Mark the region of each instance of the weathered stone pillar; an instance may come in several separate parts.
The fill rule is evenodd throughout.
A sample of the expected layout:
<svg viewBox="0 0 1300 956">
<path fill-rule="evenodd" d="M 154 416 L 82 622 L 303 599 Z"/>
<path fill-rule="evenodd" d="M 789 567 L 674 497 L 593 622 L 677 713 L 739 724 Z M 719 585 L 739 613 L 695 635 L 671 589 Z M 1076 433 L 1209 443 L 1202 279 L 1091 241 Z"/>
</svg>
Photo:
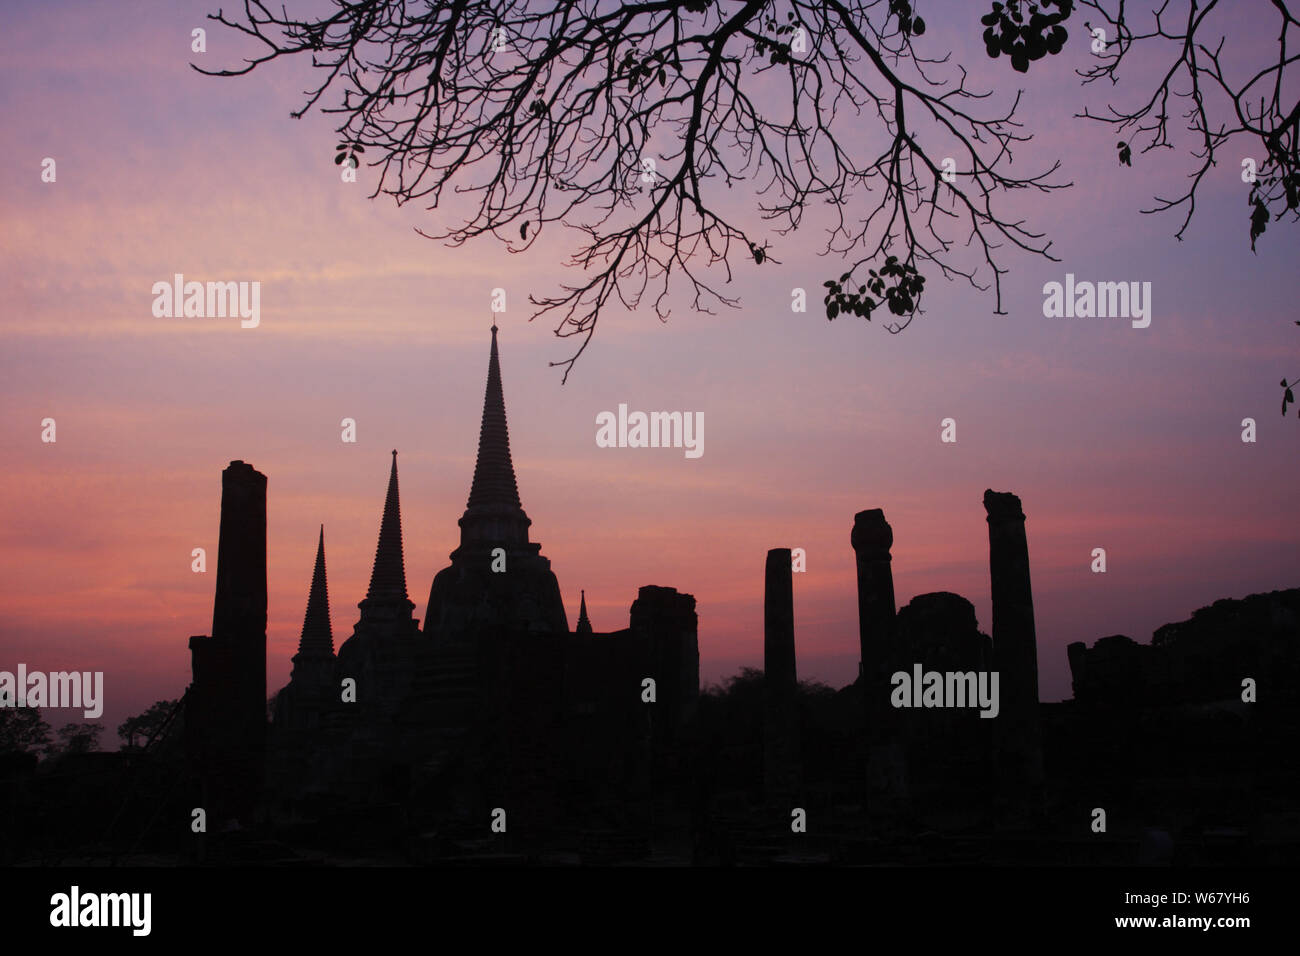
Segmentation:
<svg viewBox="0 0 1300 956">
<path fill-rule="evenodd" d="M 986 490 L 984 501 L 989 526 L 993 657 L 1000 676 L 1000 713 L 995 726 L 995 762 L 1000 805 L 1005 823 L 1026 823 L 1042 810 L 1043 769 L 1040 736 L 1036 639 L 1024 513 L 1017 495 Z"/>
<path fill-rule="evenodd" d="M 230 634 L 265 633 L 267 612 L 266 556 L 266 476 L 242 461 L 232 461 L 222 474 L 222 495 L 218 558 L 212 632 L 213 637 L 221 638 Z"/>
<path fill-rule="evenodd" d="M 799 759 L 799 721 L 793 615 L 792 556 L 790 548 L 769 549 L 766 562 L 764 616 L 764 772 L 765 792 L 770 802 L 787 801 L 799 794 L 801 782 Z"/>
<path fill-rule="evenodd" d="M 657 683 L 658 703 L 654 709 L 665 717 L 655 725 L 663 743 L 671 742 L 695 713 L 699 692 L 698 618 L 695 597 L 668 586 L 641 586 L 629 612 L 629 627 L 634 634 L 643 635 L 649 649 L 651 671 L 640 676 L 653 676 Z"/>
<path fill-rule="evenodd" d="M 867 752 L 868 793 L 872 811 L 884 810 L 904 795 L 905 787 L 901 734 L 896 712 L 890 705 L 890 676 L 899 665 L 896 630 L 896 608 L 891 566 L 892 530 L 880 508 L 856 513 L 851 539 L 856 556 L 861 664 L 860 675 L 867 726 L 866 740 Z"/>
<path fill-rule="evenodd" d="M 266 632 L 267 608 L 266 513 L 267 477 L 242 461 L 232 461 L 222 474 L 222 498 L 212 636 L 191 638 L 193 681 L 186 705 L 187 748 L 201 778 L 207 782 L 212 816 L 249 819 L 258 800 L 262 780 L 266 729 Z"/>
</svg>

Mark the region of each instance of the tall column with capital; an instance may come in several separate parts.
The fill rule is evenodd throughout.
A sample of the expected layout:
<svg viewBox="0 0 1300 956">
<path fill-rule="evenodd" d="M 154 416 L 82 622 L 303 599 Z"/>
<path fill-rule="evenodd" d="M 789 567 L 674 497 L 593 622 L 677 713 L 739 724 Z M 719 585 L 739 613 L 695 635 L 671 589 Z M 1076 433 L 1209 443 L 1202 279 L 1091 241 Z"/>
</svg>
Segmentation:
<svg viewBox="0 0 1300 956">
<path fill-rule="evenodd" d="M 1017 495 L 986 490 L 983 498 L 989 527 L 993 658 L 1000 675 L 1000 712 L 994 730 L 998 801 L 1004 822 L 1016 824 L 1030 822 L 1040 812 L 1043 796 L 1043 769 L 1040 734 L 1036 638 L 1024 512 Z"/>
<path fill-rule="evenodd" d="M 906 790 L 901 735 L 896 713 L 890 705 L 890 675 L 897 666 L 896 608 L 891 566 L 892 530 L 880 508 L 856 513 L 851 538 L 856 557 L 861 665 L 860 678 L 865 708 L 868 786 L 868 795 L 873 813 L 891 808 L 904 795 Z"/>
</svg>

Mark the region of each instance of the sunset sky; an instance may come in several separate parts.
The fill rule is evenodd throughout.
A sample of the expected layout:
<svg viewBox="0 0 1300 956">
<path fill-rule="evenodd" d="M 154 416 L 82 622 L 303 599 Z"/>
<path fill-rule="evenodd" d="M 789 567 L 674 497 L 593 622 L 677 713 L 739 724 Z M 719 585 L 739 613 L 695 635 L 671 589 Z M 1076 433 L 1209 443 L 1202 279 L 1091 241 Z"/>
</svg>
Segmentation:
<svg viewBox="0 0 1300 956">
<path fill-rule="evenodd" d="M 991 629 L 984 489 L 1018 493 L 1027 513 L 1042 700 L 1070 697 L 1066 644 L 1121 633 L 1146 642 L 1155 628 L 1216 600 L 1297 585 L 1300 527 L 1295 516 L 1300 419 L 1279 417 L 1279 379 L 1300 377 L 1300 283 L 1295 225 L 1271 223 L 1253 255 L 1237 152 L 1206 176 L 1185 240 L 1174 239 L 1182 214 L 1141 215 L 1154 196 L 1181 193 L 1193 161 L 1181 150 L 1135 154 L 1132 169 L 1117 164 L 1114 133 L 1073 116 L 1124 92 L 1078 86 L 1089 52 L 1082 37 L 1023 77 L 982 52 L 977 5 L 927 5 L 927 49 L 968 65 L 972 86 L 1025 93 L 1018 116 L 1036 137 L 1015 154 L 1021 176 L 1060 159 L 1067 191 L 1014 198 L 1005 207 L 1052 237 L 1059 264 L 1005 249 L 1004 316 L 986 293 L 930 275 L 920 317 L 900 335 L 850 316 L 826 322 L 820 284 L 842 271 L 810 235 L 767 235 L 778 263 L 735 262 L 731 287 L 742 307 L 702 315 L 681 304 L 664 324 L 649 310 L 609 309 L 566 384 L 551 366 L 573 351 L 548 318 L 529 323 L 528 295 L 553 294 L 574 272 L 559 265 L 574 241 L 557 228 L 529 253 L 514 256 L 492 238 L 453 250 L 414 233 L 438 228 L 442 213 L 367 197 L 376 174 L 363 166 L 354 185 L 340 182 L 331 117 L 289 118 L 314 76 L 306 61 L 278 62 L 241 79 L 204 78 L 189 65 L 234 66 L 250 47 L 204 17 L 217 3 L 51 3 L 8 8 L 0 48 L 3 155 L 0 347 L 0 669 L 105 671 L 104 747 L 116 746 L 116 725 L 160 698 L 178 698 L 191 678 L 187 637 L 211 631 L 222 468 L 240 458 L 268 475 L 269 580 L 268 693 L 286 683 L 306 604 L 318 525 L 324 525 L 335 648 L 352 632 L 374 554 L 392 448 L 398 449 L 408 592 L 423 620 L 431 580 L 455 547 L 472 473 L 488 358 L 491 289 L 507 289 L 507 311 L 498 317 L 504 390 L 520 496 L 575 622 L 582 588 L 597 632 L 624 628 L 639 585 L 670 585 L 697 597 L 702 683 L 762 664 L 763 563 L 769 547 L 804 547 L 808 571 L 794 578 L 798 675 L 842 687 L 856 676 L 858 643 L 851 529 L 855 512 L 880 506 L 894 530 L 893 567 L 899 606 L 922 592 L 953 590 L 974 602 L 981 630 Z M 190 279 L 261 282 L 261 326 L 244 330 L 236 318 L 154 318 L 150 287 L 178 272 Z M 1044 318 L 1042 286 L 1069 273 L 1084 281 L 1150 281 L 1153 321 Z M 633 410 L 702 411 L 705 451 L 597 448 L 595 416 L 624 402 Z M 207 27 L 207 53 L 190 53 L 191 29 Z M 790 311 L 792 288 L 808 289 L 808 313 Z M 207 574 L 189 570 L 194 547 L 207 548 Z M 943 418 L 957 420 L 957 443 L 939 442 Z M 1108 573 L 1090 573 L 1095 547 L 1107 549 Z M 357 443 L 340 441 L 342 418 L 357 420 Z M 57 420 L 57 443 L 41 442 L 41 419 Z M 1240 441 L 1244 417 L 1257 420 L 1258 442 Z M 57 182 L 41 182 L 42 158 L 57 160 Z M 46 715 L 56 726 L 81 715 L 62 710 Z"/>
</svg>

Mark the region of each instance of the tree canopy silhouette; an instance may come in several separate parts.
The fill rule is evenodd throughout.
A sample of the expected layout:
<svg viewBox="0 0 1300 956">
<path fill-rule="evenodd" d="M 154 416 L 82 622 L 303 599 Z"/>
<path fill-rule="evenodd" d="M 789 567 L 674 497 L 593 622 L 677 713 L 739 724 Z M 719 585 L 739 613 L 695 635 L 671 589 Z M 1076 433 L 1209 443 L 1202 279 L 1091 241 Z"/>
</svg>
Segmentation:
<svg viewBox="0 0 1300 956">
<path fill-rule="evenodd" d="M 138 740 L 141 739 L 146 743 L 150 740 L 167 724 L 178 702 L 177 700 L 158 700 L 140 714 L 130 717 L 117 727 L 117 733 L 123 742 L 123 749 L 136 749 Z"/>
<path fill-rule="evenodd" d="M 39 755 L 47 752 L 51 745 L 51 727 L 42 717 L 39 708 L 6 706 L 0 708 L 0 754 L 11 753 L 29 753 Z"/>
<path fill-rule="evenodd" d="M 81 754 L 97 751 L 99 747 L 99 738 L 105 729 L 102 724 L 90 722 L 71 722 L 66 724 L 57 731 L 58 743 L 52 747 L 52 753 Z"/>
<path fill-rule="evenodd" d="M 1031 137 L 1015 118 L 1020 92 L 999 108 L 990 91 L 968 87 L 968 68 L 925 42 L 933 33 L 909 0 L 783 0 L 596 2 L 333 0 L 321 15 L 299 18 L 255 0 L 244 0 L 242 17 L 209 16 L 257 41 L 261 50 L 241 67 L 201 72 L 232 77 L 279 58 L 305 55 L 320 73 L 297 117 L 316 107 L 339 116 L 337 162 L 366 163 L 377 172 L 373 194 L 445 208 L 463 203 L 464 221 L 424 235 L 458 245 L 491 233 L 516 252 L 532 247 L 557 223 L 576 231 L 575 280 L 531 301 L 538 315 L 557 318 L 556 335 L 580 337 L 573 355 L 561 362 L 566 380 L 610 302 L 632 309 L 648 301 L 662 320 L 670 313 L 670 290 L 680 283 L 696 310 L 737 303 L 720 289 L 738 267 L 762 267 L 814 207 L 830 211 L 823 251 L 845 261 L 824 284 L 826 316 L 887 314 L 886 329 L 901 332 L 920 310 L 926 271 L 992 291 L 995 314 L 1003 311 L 1001 250 L 1012 247 L 1053 260 L 1050 240 L 1004 210 L 1008 193 L 1064 188 L 1050 178 L 1059 166 L 1012 176 L 1013 149 Z M 1188 128 L 1200 135 L 1199 168 L 1185 196 L 1157 200 L 1157 210 L 1186 204 L 1189 222 L 1200 181 L 1224 145 L 1236 136 L 1255 137 L 1265 146 L 1252 193 L 1252 243 L 1268 217 L 1296 211 L 1296 106 L 1286 106 L 1287 31 L 1296 23 L 1281 0 L 1271 0 L 1281 22 L 1278 57 L 1234 87 L 1206 22 L 1219 1 L 1184 0 L 1180 33 L 1167 0 L 1153 10 L 1154 27 L 1135 31 L 1132 4 L 1083 1 L 1102 18 L 1073 42 L 1094 44 L 1099 64 L 1081 74 L 1085 83 L 1118 77 L 1139 46 L 1171 41 L 1178 53 L 1158 89 L 1133 107 L 1090 118 L 1149 139 L 1137 155 L 1166 145 L 1171 101 L 1189 100 Z M 1018 72 L 1065 49 L 1075 0 L 1006 0 L 984 15 L 962 4 L 943 10 L 944 19 L 969 17 L 972 36 L 981 31 L 986 53 Z M 1229 121 L 1211 121 L 1210 86 L 1216 90 Z M 1120 142 L 1121 159 L 1131 165 L 1132 146 Z M 1098 49 L 1095 29 L 1111 30 Z"/>
</svg>

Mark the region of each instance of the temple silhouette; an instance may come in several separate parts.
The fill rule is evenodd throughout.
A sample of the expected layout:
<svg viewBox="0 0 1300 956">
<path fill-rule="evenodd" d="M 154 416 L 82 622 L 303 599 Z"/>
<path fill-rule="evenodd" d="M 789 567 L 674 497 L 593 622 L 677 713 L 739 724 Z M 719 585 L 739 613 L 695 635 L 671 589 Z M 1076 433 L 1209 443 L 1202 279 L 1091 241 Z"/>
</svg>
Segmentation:
<svg viewBox="0 0 1300 956">
<path fill-rule="evenodd" d="M 775 547 L 765 555 L 763 670 L 744 670 L 723 687 L 700 690 L 696 598 L 671 587 L 639 587 L 623 630 L 594 632 L 583 595 L 572 630 L 551 565 L 530 536 L 511 457 L 497 335 L 493 326 L 475 468 L 455 550 L 431 583 L 423 623 L 414 614 L 404 561 L 397 453 L 392 453 L 370 581 L 350 636 L 337 643 L 329 603 L 324 526 L 320 529 L 303 624 L 288 684 L 267 699 L 267 478 L 248 463 L 233 460 L 222 474 L 219 548 L 211 634 L 191 637 L 192 682 L 168 718 L 141 747 L 40 760 L 28 753 L 0 754 L 0 857 L 18 860 L 73 854 L 118 858 L 147 851 L 168 862 L 615 863 L 982 863 L 1281 862 L 1300 848 L 1300 774 L 1291 758 L 1300 735 L 1300 588 L 1217 602 L 1141 644 L 1121 634 L 1068 648 L 1075 698 L 1046 705 L 1038 700 L 1038 652 L 1025 513 L 1015 494 L 985 491 L 992 611 L 990 634 L 980 630 L 972 602 L 950 591 L 920 594 L 898 608 L 893 583 L 893 532 L 881 508 L 858 512 L 847 537 L 856 561 L 860 665 L 858 679 L 839 690 L 798 681 L 791 551 Z M 895 684 L 906 674 L 970 678 L 965 700 L 901 707 Z M 996 708 L 971 707 L 976 679 L 998 677 Z M 205 831 L 189 827 L 196 807 L 207 814 Z"/>
<path fill-rule="evenodd" d="M 287 818 L 345 807 L 412 802 L 449 820 L 487 820 L 492 809 L 505 808 L 510 829 L 536 833 L 564 826 L 570 806 L 600 807 L 621 826 L 646 803 L 652 766 L 672 751 L 679 731 L 691 718 L 700 686 L 695 599 L 670 587 L 643 586 L 631 606 L 628 627 L 611 633 L 593 632 L 583 600 L 576 628 L 571 631 L 556 578 L 538 543 L 529 540 L 530 521 L 521 504 L 511 457 L 497 341 L 493 325 L 478 452 L 467 505 L 459 521 L 460 543 L 431 584 L 423 629 L 409 596 L 403 554 L 397 452 L 393 451 L 371 580 L 352 633 L 335 651 L 328 596 L 323 526 L 302 631 L 289 683 L 276 696 L 272 721 L 265 720 L 265 476 L 238 460 L 225 469 L 213 635 L 191 638 L 194 681 L 187 695 L 186 748 L 210 810 L 220 819 L 250 819 L 261 810 Z"/>
</svg>

